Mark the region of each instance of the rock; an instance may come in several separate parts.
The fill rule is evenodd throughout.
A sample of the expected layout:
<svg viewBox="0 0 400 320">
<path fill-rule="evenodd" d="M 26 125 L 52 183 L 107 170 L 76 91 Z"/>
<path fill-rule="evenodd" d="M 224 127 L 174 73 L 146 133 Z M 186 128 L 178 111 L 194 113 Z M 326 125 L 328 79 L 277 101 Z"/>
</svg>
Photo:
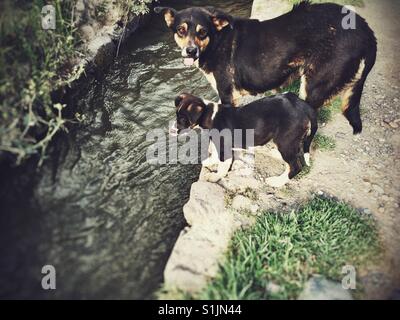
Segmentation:
<svg viewBox="0 0 400 320">
<path fill-rule="evenodd" d="M 395 129 L 397 129 L 399 126 L 397 122 L 393 121 L 394 122 L 390 122 L 389 125 L 391 127 Z"/>
<path fill-rule="evenodd" d="M 223 187 L 231 192 L 238 193 L 244 192 L 247 188 L 254 189 L 260 189 L 262 185 L 261 182 L 256 179 L 252 177 L 238 176 L 234 172 L 230 172 L 230 173 L 227 177 L 227 178 L 221 180 L 219 183 Z"/>
<path fill-rule="evenodd" d="M 301 294 L 299 295 L 298 300 L 353 300 L 352 296 L 348 290 L 343 289 L 341 283 L 337 283 L 329 280 L 321 276 L 313 276 L 306 284 Z"/>
<path fill-rule="evenodd" d="M 81 12 L 85 10 L 85 5 L 83 0 L 79 0 L 76 2 L 75 9 L 77 12 Z"/>
<path fill-rule="evenodd" d="M 95 32 L 92 26 L 88 25 L 82 25 L 84 26 L 80 27 L 80 32 L 83 39 L 83 40 L 88 41 L 94 38 L 95 34 Z"/>
<path fill-rule="evenodd" d="M 366 209 L 363 209 L 363 213 L 367 216 L 372 217 L 373 215 L 373 213 L 368 208 L 364 208 Z"/>
<path fill-rule="evenodd" d="M 240 225 L 233 215 L 225 209 L 223 188 L 214 183 L 200 181 L 193 184 L 191 189 L 189 202 L 183 207 L 184 215 L 190 227 L 181 233 L 175 245 L 164 271 L 164 279 L 166 288 L 174 288 L 193 293 L 200 291 L 206 284 L 209 279 L 217 274 L 218 268 L 218 263 L 222 257 L 228 246 L 233 233 Z"/>
<path fill-rule="evenodd" d="M 283 289 L 282 287 L 272 282 L 269 282 L 266 287 L 267 292 L 272 295 L 280 293 Z"/>
<path fill-rule="evenodd" d="M 275 0 L 271 0 L 267 1 L 263 0 L 254 0 L 253 3 L 251 18 L 253 19 L 266 20 L 272 19 L 290 11 L 293 8 L 289 1 Z"/>
<path fill-rule="evenodd" d="M 372 187 L 374 191 L 375 191 L 379 194 L 384 194 L 384 192 L 383 188 L 375 184 L 372 186 Z"/>
<path fill-rule="evenodd" d="M 216 184 L 203 181 L 200 181 L 192 184 L 190 195 L 190 199 L 183 209 L 185 218 L 189 225 L 193 226 L 195 224 L 204 224 L 209 223 L 210 216 L 214 217 L 219 215 L 223 215 L 226 210 L 224 200 L 224 190 L 220 186 Z"/>
<path fill-rule="evenodd" d="M 239 211 L 244 210 L 251 211 L 249 212 L 256 213 L 258 210 L 258 205 L 252 203 L 252 201 L 248 198 L 242 195 L 238 195 L 236 196 L 235 196 L 232 202 L 232 208 Z"/>
<path fill-rule="evenodd" d="M 95 65 L 100 66 L 105 69 L 113 62 L 115 55 L 116 50 L 116 46 L 112 40 L 108 35 L 104 35 L 96 38 L 91 41 L 88 45 L 88 49 L 90 53 L 94 56 L 94 60 Z"/>
</svg>

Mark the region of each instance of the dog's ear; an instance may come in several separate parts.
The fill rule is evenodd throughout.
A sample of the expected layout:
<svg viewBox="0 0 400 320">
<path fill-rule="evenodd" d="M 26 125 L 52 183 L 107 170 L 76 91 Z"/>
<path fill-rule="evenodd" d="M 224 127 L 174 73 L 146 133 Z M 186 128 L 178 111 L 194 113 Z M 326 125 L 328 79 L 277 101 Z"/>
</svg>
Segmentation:
<svg viewBox="0 0 400 320">
<path fill-rule="evenodd" d="M 181 94 L 175 98 L 175 106 L 176 108 L 179 107 L 179 106 L 184 98 L 187 96 L 185 95 L 187 94 L 183 93 Z"/>
<path fill-rule="evenodd" d="M 227 14 L 220 10 L 213 7 L 206 7 L 206 9 L 209 13 L 212 21 L 217 30 L 220 31 L 224 28 L 228 26 L 232 29 L 233 29 L 233 25 L 234 21 L 233 17 Z"/>
<path fill-rule="evenodd" d="M 175 9 L 167 7 L 155 7 L 154 9 L 154 13 L 155 11 L 158 15 L 160 13 L 164 15 L 164 18 L 167 25 L 170 29 L 173 26 L 175 18 L 177 12 Z"/>
</svg>

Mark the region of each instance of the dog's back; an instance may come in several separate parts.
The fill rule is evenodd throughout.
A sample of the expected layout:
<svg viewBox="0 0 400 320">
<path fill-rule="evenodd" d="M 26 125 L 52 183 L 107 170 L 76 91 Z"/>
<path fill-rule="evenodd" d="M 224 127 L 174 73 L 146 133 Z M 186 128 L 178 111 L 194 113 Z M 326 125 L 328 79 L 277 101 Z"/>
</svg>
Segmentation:
<svg viewBox="0 0 400 320">
<path fill-rule="evenodd" d="M 214 128 L 218 130 L 229 129 L 231 130 L 238 129 L 244 130 L 249 129 L 254 129 L 254 141 L 255 145 L 263 145 L 272 139 L 289 135 L 298 136 L 304 135 L 306 128 L 312 129 L 317 127 L 317 112 L 308 104 L 292 93 L 286 93 L 260 99 L 239 108 L 234 108 L 227 106 L 220 109 L 214 121 Z"/>
</svg>

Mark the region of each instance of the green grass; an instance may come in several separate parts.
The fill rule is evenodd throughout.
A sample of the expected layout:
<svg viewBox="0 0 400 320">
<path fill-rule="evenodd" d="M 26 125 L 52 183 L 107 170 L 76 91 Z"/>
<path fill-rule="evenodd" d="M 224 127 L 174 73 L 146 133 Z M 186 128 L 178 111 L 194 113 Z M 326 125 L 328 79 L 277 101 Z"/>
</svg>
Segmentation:
<svg viewBox="0 0 400 320">
<path fill-rule="evenodd" d="M 341 106 L 342 102 L 341 97 L 340 98 L 339 96 L 334 99 L 327 105 L 320 108 L 318 115 L 318 121 L 321 123 L 326 123 L 332 120 L 334 114 L 335 114 L 341 111 Z"/>
<path fill-rule="evenodd" d="M 380 248 L 377 233 L 373 222 L 345 204 L 334 200 L 316 197 L 308 203 L 295 212 L 281 214 L 268 212 L 259 217 L 255 225 L 250 229 L 237 232 L 234 236 L 225 261 L 220 267 L 218 276 L 210 282 L 207 288 L 195 298 L 212 299 L 295 299 L 301 291 L 306 281 L 314 274 L 319 274 L 336 281 L 340 281 L 343 277 L 341 273 L 342 267 L 346 265 L 353 265 L 358 272 L 369 263 L 378 259 Z M 271 294 L 266 288 L 271 282 L 280 286 L 281 290 Z"/>
<path fill-rule="evenodd" d="M 297 95 L 299 95 L 300 87 L 300 79 L 293 81 L 290 85 L 284 88 L 283 92 L 291 92 Z"/>
<path fill-rule="evenodd" d="M 310 166 L 303 166 L 302 171 L 296 175 L 294 179 L 299 180 L 308 175 L 309 173 L 310 175 L 312 164 L 312 160 Z"/>
<path fill-rule="evenodd" d="M 328 151 L 333 150 L 336 146 L 336 142 L 334 138 L 324 135 L 320 134 L 316 134 L 314 138 L 313 143 L 316 148 L 321 150 L 324 151 Z"/>
</svg>

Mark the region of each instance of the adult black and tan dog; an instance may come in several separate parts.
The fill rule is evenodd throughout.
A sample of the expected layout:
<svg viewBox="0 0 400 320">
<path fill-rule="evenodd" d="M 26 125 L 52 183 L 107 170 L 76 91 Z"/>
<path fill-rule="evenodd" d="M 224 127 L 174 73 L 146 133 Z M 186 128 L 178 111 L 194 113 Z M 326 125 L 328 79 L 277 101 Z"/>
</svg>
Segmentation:
<svg viewBox="0 0 400 320">
<path fill-rule="evenodd" d="M 276 145 L 282 159 L 287 163 L 287 169 L 281 176 L 267 178 L 266 183 L 274 187 L 281 187 L 300 172 L 304 164 L 309 165 L 309 159 L 310 145 L 318 127 L 316 110 L 292 93 L 281 94 L 257 100 L 240 108 L 234 108 L 229 105 L 224 105 L 206 101 L 187 93 L 183 93 L 175 99 L 176 113 L 176 128 L 178 135 L 183 130 L 199 126 L 203 129 L 214 130 L 218 133 L 210 142 L 214 150 L 209 158 L 202 162 L 206 166 L 218 163 L 218 172 L 208 177 L 209 181 L 216 182 L 227 174 L 234 158 L 232 150 L 236 148 L 245 149 L 251 147 L 264 145 L 272 140 Z M 251 130 L 254 135 L 250 145 L 246 138 L 245 130 Z M 234 140 L 235 130 L 241 131 L 239 142 Z"/>
<path fill-rule="evenodd" d="M 261 93 L 285 85 L 289 80 L 297 77 L 301 78 L 300 97 L 317 109 L 336 95 L 343 94 L 343 113 L 353 127 L 354 135 L 363 131 L 360 115 L 360 101 L 365 81 L 376 60 L 377 44 L 374 34 L 364 19 L 358 15 L 354 14 L 355 29 L 343 29 L 342 22 L 345 16 L 340 5 L 330 3 L 314 4 L 304 1 L 294 7 L 292 11 L 274 19 L 261 22 L 257 20 L 232 17 L 212 7 L 195 7 L 177 11 L 171 8 L 156 7 L 155 12 L 163 14 L 168 27 L 173 31 L 175 40 L 181 49 L 185 64 L 190 65 L 195 64 L 200 68 L 217 91 L 222 103 L 234 105 L 241 95 Z"/>
</svg>

